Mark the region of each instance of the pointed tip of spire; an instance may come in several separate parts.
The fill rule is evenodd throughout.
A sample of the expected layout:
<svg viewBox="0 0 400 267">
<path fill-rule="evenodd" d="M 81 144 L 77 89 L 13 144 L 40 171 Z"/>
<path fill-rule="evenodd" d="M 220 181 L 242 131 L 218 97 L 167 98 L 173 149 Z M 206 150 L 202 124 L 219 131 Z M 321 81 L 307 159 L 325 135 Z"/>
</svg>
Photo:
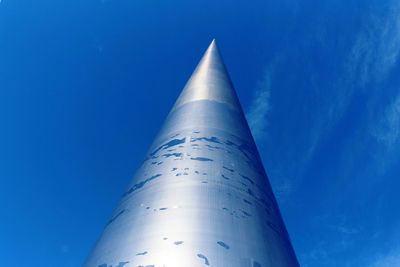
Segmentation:
<svg viewBox="0 0 400 267">
<path fill-rule="evenodd" d="M 200 100 L 209 100 L 227 104 L 236 109 L 241 110 L 237 97 L 224 64 L 215 40 L 215 37 L 213 39 L 192 75 L 179 97 L 172 110 L 173 110 L 180 106 L 189 102 Z"/>
<path fill-rule="evenodd" d="M 210 44 L 208 48 L 209 49 L 214 48 L 212 47 L 216 46 L 216 42 L 215 38 L 213 38 L 211 43 Z"/>
<path fill-rule="evenodd" d="M 215 54 L 211 57 L 213 57 L 213 60 L 215 60 L 216 53 L 220 61 L 222 61 L 222 59 L 220 55 L 219 49 L 217 45 L 216 40 L 217 39 L 213 38 L 205 53 L 203 57 L 203 59 L 205 58 L 209 58 L 209 57 L 211 54 Z M 209 56 L 205 56 L 208 55 L 209 55 Z"/>
</svg>

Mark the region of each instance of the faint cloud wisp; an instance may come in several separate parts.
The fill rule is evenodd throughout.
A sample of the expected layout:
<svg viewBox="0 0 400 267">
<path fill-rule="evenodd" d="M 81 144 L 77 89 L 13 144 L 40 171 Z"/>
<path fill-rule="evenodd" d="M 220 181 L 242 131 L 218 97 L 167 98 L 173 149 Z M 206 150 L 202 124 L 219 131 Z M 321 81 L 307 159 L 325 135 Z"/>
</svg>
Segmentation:
<svg viewBox="0 0 400 267">
<path fill-rule="evenodd" d="M 268 126 L 267 115 L 270 109 L 270 101 L 271 79 L 271 72 L 267 71 L 263 79 L 259 84 L 256 91 L 248 112 L 246 115 L 248 122 L 254 138 L 256 142 L 260 141 L 265 134 L 267 126 Z"/>
<path fill-rule="evenodd" d="M 389 150 L 391 150 L 395 144 L 399 141 L 400 137 L 400 93 L 396 98 L 391 104 L 391 105 L 387 107 L 381 119 L 373 129 L 371 129 L 371 134 L 375 137 L 377 141 L 384 145 Z"/>
<path fill-rule="evenodd" d="M 351 64 L 349 71 L 358 72 L 359 76 L 357 79 L 363 88 L 371 82 L 379 82 L 385 79 L 387 75 L 396 63 L 400 54 L 400 3 L 397 1 L 391 1 L 387 3 L 387 14 L 383 17 L 372 13 L 369 15 L 367 25 L 362 33 L 358 37 L 353 48 Z"/>
<path fill-rule="evenodd" d="M 395 250 L 391 251 L 388 254 L 379 256 L 375 261 L 371 263 L 368 267 L 389 267 L 400 266 L 400 249 Z"/>
</svg>

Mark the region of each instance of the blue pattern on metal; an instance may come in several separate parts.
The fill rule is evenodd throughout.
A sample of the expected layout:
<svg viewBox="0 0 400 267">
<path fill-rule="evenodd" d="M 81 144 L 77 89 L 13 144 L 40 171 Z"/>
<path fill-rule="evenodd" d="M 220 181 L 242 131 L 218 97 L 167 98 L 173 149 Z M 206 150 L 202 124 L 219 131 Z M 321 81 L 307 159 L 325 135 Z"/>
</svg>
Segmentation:
<svg viewBox="0 0 400 267">
<path fill-rule="evenodd" d="M 204 260 L 204 264 L 206 265 L 210 265 L 208 260 L 207 257 L 201 254 L 197 254 L 198 257 Z"/>
<path fill-rule="evenodd" d="M 213 41 L 167 118 L 164 125 L 149 150 L 142 164 L 136 173 L 92 251 L 83 266 L 115 266 L 122 263 L 126 266 L 185 267 L 205 266 L 232 267 L 252 266 L 263 267 L 298 267 L 297 261 L 261 161 L 246 121 L 215 42 Z"/>
<path fill-rule="evenodd" d="M 216 243 L 226 249 L 230 249 L 230 247 L 228 245 L 221 241 L 219 241 Z"/>
</svg>

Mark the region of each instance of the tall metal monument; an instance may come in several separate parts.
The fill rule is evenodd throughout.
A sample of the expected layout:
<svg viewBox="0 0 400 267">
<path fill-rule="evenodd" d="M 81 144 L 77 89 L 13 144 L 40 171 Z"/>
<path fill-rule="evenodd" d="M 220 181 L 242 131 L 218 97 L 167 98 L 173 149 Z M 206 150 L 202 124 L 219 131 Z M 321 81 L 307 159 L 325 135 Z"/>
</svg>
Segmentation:
<svg viewBox="0 0 400 267">
<path fill-rule="evenodd" d="M 205 266 L 228 267 L 290 267 L 299 266 L 267 177 L 241 107 L 215 41 L 213 40 L 169 114 L 162 128 L 106 225 L 100 237 L 83 265 L 87 267 L 127 267 L 131 266 L 154 267 L 190 267 Z"/>
</svg>

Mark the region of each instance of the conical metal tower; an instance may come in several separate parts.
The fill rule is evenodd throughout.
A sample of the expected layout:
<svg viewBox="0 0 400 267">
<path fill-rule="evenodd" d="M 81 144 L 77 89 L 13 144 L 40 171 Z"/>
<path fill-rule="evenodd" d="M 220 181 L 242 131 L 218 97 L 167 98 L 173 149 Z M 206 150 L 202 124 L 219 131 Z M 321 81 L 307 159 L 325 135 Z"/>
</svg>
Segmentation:
<svg viewBox="0 0 400 267">
<path fill-rule="evenodd" d="M 299 266 L 260 158 L 239 102 L 215 41 L 213 40 L 169 114 L 162 128 L 145 157 L 144 161 L 136 173 L 106 225 L 100 237 L 83 266 L 88 267 L 120 267 L 124 266 L 171 267 L 195 267 L 200 266 L 235 267 L 288 267 Z"/>
</svg>

